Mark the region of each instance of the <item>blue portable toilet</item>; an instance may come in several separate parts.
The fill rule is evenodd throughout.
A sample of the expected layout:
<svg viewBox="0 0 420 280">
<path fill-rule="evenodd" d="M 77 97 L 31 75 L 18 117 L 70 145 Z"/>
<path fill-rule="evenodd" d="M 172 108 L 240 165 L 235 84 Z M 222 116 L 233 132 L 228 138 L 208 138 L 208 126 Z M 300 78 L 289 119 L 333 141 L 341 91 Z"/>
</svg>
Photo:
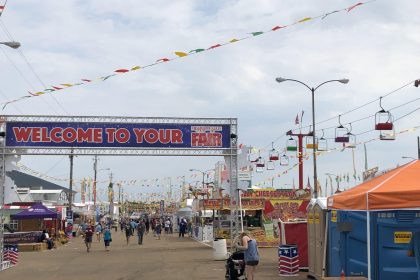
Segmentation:
<svg viewBox="0 0 420 280">
<path fill-rule="evenodd" d="M 414 232 L 420 231 L 420 160 L 415 160 L 344 192 L 329 197 L 327 205 L 330 211 L 328 225 L 328 253 L 327 260 L 329 276 L 338 276 L 342 268 L 346 276 L 362 276 L 377 280 L 397 279 L 401 280 L 418 279 L 420 272 L 416 266 L 414 258 L 407 256 L 408 245 Z"/>
<path fill-rule="evenodd" d="M 408 280 L 417 278 L 417 269 L 414 258 L 407 257 L 407 247 L 413 233 L 420 230 L 420 210 L 395 210 L 391 211 L 380 211 L 370 212 L 371 266 L 372 279 L 389 280 L 395 279 Z M 367 250 L 367 239 L 366 212 L 358 211 L 336 211 L 337 219 L 329 219 L 328 262 L 328 276 L 340 276 L 341 268 L 345 272 L 346 276 L 362 276 L 366 277 L 368 273 Z M 330 216 L 335 211 L 330 211 Z"/>
</svg>

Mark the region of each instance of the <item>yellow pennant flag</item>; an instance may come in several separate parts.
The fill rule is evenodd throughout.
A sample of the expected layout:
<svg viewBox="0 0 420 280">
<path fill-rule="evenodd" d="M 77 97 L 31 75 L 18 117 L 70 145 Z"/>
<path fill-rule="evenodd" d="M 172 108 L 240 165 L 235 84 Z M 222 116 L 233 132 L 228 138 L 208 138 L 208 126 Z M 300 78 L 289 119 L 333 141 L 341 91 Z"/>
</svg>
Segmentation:
<svg viewBox="0 0 420 280">
<path fill-rule="evenodd" d="M 67 87 L 70 87 L 74 85 L 71 84 L 60 84 Z"/>
<path fill-rule="evenodd" d="M 298 21 L 300 23 L 305 22 L 313 19 L 311 17 L 307 17 L 307 18 L 302 19 Z"/>
<path fill-rule="evenodd" d="M 234 38 L 235 39 L 233 39 L 228 42 L 233 43 L 238 41 L 238 40 Z"/>
<path fill-rule="evenodd" d="M 141 67 L 140 66 L 136 66 L 132 68 L 131 67 L 131 71 L 133 71 L 141 69 Z"/>
<path fill-rule="evenodd" d="M 184 57 L 188 55 L 187 53 L 183 52 L 175 52 L 175 54 L 179 57 Z"/>
</svg>

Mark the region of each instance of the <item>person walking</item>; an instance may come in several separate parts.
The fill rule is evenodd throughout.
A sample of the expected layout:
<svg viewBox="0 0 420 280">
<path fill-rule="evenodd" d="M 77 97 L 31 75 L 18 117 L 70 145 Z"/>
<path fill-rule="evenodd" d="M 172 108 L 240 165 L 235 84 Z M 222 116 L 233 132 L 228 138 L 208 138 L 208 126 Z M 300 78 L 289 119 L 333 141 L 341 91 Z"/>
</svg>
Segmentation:
<svg viewBox="0 0 420 280">
<path fill-rule="evenodd" d="M 179 237 L 185 238 L 184 237 L 186 231 L 187 223 L 185 219 L 183 218 L 182 218 L 180 223 L 179 226 Z"/>
<path fill-rule="evenodd" d="M 143 237 L 146 230 L 146 228 L 144 220 L 141 220 L 137 227 L 138 243 L 140 245 L 142 245 L 143 241 Z"/>
<path fill-rule="evenodd" d="M 105 250 L 108 251 L 109 251 L 109 247 L 110 243 L 112 240 L 111 232 L 109 227 L 107 227 L 109 226 L 105 227 L 103 234 L 104 240 Z"/>
<path fill-rule="evenodd" d="M 90 252 L 94 230 L 92 225 L 88 225 L 86 228 L 85 233 L 85 243 L 87 250 L 87 252 Z"/>
<path fill-rule="evenodd" d="M 157 221 L 155 226 L 155 230 L 156 240 L 160 240 L 161 239 L 161 235 L 162 225 L 160 221 Z"/>
<path fill-rule="evenodd" d="M 132 229 L 130 223 L 126 223 L 125 225 L 125 229 L 126 241 L 127 245 L 129 245 L 130 236 L 132 235 Z"/>
<path fill-rule="evenodd" d="M 259 255 L 257 243 L 255 239 L 251 238 L 250 234 L 246 233 L 247 232 L 242 232 L 239 236 L 239 244 L 235 242 L 234 246 L 238 249 L 244 251 L 244 255 L 245 265 L 246 276 L 248 280 L 252 280 L 254 279 L 254 275 L 255 269 L 259 262 Z"/>
<path fill-rule="evenodd" d="M 170 233 L 169 229 L 170 231 L 170 222 L 169 218 L 165 221 L 164 225 L 165 229 L 165 234 L 169 234 Z"/>
<path fill-rule="evenodd" d="M 95 230 L 98 242 L 100 242 L 102 233 L 102 227 L 101 223 L 98 223 L 95 228 Z"/>
<path fill-rule="evenodd" d="M 150 233 L 149 232 L 150 227 L 150 223 L 149 218 L 146 218 L 145 224 L 146 230 L 146 234 Z"/>
</svg>

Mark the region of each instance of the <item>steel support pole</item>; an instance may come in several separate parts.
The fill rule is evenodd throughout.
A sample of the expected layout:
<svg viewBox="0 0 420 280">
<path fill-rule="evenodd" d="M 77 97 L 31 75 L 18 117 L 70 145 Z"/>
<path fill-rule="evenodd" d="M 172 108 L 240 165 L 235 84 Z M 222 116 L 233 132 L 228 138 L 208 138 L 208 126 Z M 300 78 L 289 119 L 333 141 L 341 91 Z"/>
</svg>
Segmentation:
<svg viewBox="0 0 420 280">
<path fill-rule="evenodd" d="M 298 151 L 298 159 L 299 169 L 298 167 L 299 173 L 299 189 L 303 189 L 303 136 L 306 136 L 302 134 L 298 134 L 298 146 L 299 144 Z"/>
<path fill-rule="evenodd" d="M 313 88 L 311 88 L 312 98 L 312 117 L 313 133 L 312 138 L 313 136 L 313 161 L 314 181 L 314 198 L 317 198 L 318 196 L 318 186 L 317 171 L 316 152 L 316 137 L 315 118 L 315 102 L 314 97 L 315 89 Z"/>
<path fill-rule="evenodd" d="M 94 173 L 93 188 L 92 186 L 93 192 L 93 204 L 96 212 L 96 202 L 97 184 L 97 163 L 98 157 L 99 156 L 95 155 L 94 159 L 94 163 L 93 170 L 94 168 Z"/>
<path fill-rule="evenodd" d="M 3 270 L 4 252 L 4 227 L 5 219 L 4 215 L 5 199 L 5 174 L 6 176 L 5 170 L 6 166 L 5 161 L 5 140 L 4 136 L 1 142 L 1 150 L 0 181 L 0 208 L 1 206 L 0 213 L 0 271 Z"/>
<path fill-rule="evenodd" d="M 417 140 L 418 148 L 417 146 L 418 152 L 418 158 L 420 161 L 420 138 L 418 135 Z"/>
<path fill-rule="evenodd" d="M 69 204 L 69 208 L 70 212 L 72 210 L 73 198 L 73 161 L 74 157 L 73 153 L 73 149 L 72 148 L 69 156 L 70 160 L 70 172 L 69 189 L 69 199 L 68 197 Z"/>
</svg>

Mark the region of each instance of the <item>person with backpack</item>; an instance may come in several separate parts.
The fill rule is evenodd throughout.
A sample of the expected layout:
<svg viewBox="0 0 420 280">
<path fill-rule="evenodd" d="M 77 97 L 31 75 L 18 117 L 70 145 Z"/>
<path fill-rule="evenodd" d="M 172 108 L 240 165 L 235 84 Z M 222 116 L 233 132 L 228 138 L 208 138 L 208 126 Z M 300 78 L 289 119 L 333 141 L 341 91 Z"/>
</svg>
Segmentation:
<svg viewBox="0 0 420 280">
<path fill-rule="evenodd" d="M 144 220 L 141 220 L 137 227 L 138 243 L 140 245 L 142 245 L 143 241 L 143 237 L 146 230 L 146 226 Z"/>
<path fill-rule="evenodd" d="M 109 227 L 107 226 L 106 226 L 103 233 L 105 249 L 107 251 L 109 251 L 109 247 L 110 243 L 112 240 L 111 232 Z"/>
</svg>

